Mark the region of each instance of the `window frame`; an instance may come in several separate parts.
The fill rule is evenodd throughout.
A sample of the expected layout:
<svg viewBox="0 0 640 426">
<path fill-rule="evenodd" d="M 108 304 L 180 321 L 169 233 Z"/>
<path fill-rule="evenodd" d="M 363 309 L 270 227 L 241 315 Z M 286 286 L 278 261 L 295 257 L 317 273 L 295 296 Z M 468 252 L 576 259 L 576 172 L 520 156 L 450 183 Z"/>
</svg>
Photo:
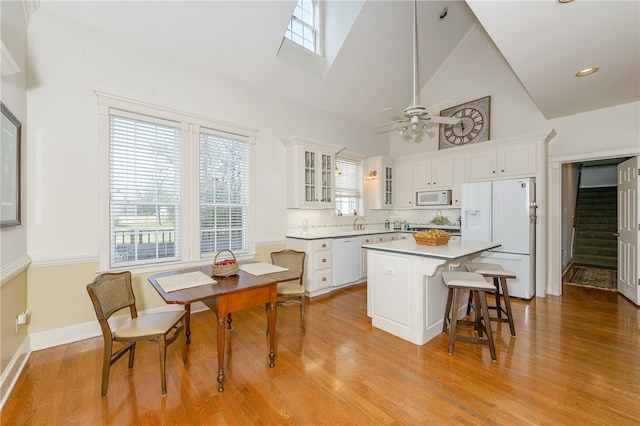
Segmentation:
<svg viewBox="0 0 640 426">
<path fill-rule="evenodd" d="M 312 53 L 319 56 L 323 57 L 323 49 L 324 45 L 323 40 L 323 13 L 322 2 L 315 0 L 311 0 L 313 11 L 313 25 L 306 24 L 303 20 L 295 16 L 295 13 L 298 7 L 298 3 L 302 0 L 298 0 L 290 18 L 287 24 L 287 28 L 285 30 L 284 38 Z M 297 42 L 293 38 L 287 35 L 294 32 L 288 28 L 293 27 L 295 21 L 304 27 L 310 28 L 313 34 L 313 49 L 310 49 L 306 46 Z M 295 34 L 299 36 L 296 32 Z"/>
<path fill-rule="evenodd" d="M 208 129 L 240 139 L 246 139 L 249 145 L 249 220 L 246 227 L 247 237 L 247 252 L 236 257 L 240 259 L 251 258 L 255 255 L 255 148 L 257 129 L 221 121 L 198 115 L 128 99 L 96 91 L 98 107 L 100 151 L 98 160 L 100 172 L 98 192 L 98 254 L 100 271 L 114 271 L 125 269 L 141 273 L 175 269 L 177 265 L 181 267 L 200 266 L 210 263 L 215 254 L 202 255 L 200 251 L 199 152 L 200 129 Z M 112 110 L 128 112 L 137 115 L 180 123 L 182 133 L 181 160 L 179 218 L 181 225 L 179 247 L 175 249 L 181 253 L 180 259 L 119 267 L 111 264 L 110 179 L 110 115 Z"/>
<path fill-rule="evenodd" d="M 359 163 L 360 171 L 360 178 L 356 177 L 360 186 L 359 188 L 360 192 L 360 196 L 357 200 L 358 205 L 357 212 L 357 216 L 365 216 L 365 193 L 366 189 L 364 183 L 365 156 L 354 152 L 344 151 L 334 157 L 335 166 L 339 168 L 338 165 L 339 160 L 345 160 L 351 162 L 355 162 Z M 337 183 L 336 181 L 334 191 L 334 204 L 333 214 L 339 217 L 338 210 L 338 199 L 340 198 L 337 193 Z M 346 212 L 341 210 L 340 215 L 353 216 L 353 212 L 351 211 Z"/>
</svg>

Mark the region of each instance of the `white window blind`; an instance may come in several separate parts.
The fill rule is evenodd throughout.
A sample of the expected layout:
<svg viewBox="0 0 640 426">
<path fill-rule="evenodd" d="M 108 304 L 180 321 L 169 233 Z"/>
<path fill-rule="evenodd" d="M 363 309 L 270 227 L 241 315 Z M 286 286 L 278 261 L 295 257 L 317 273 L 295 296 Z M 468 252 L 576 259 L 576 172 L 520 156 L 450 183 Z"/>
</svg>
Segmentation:
<svg viewBox="0 0 640 426">
<path fill-rule="evenodd" d="M 203 130 L 200 134 L 200 234 L 201 256 L 206 257 L 222 249 L 228 249 L 236 253 L 248 253 L 249 195 L 250 178 L 249 171 L 250 163 L 249 142 L 234 136 Z"/>
<path fill-rule="evenodd" d="M 299 45 L 317 54 L 317 42 L 316 44 L 317 35 L 315 9 L 315 5 L 313 0 L 298 0 L 291 19 L 285 33 L 285 37 Z"/>
<path fill-rule="evenodd" d="M 336 196 L 360 198 L 362 195 L 362 166 L 360 161 L 342 158 L 336 158 L 336 166 L 338 170 L 336 177 Z"/>
<path fill-rule="evenodd" d="M 181 124 L 128 113 L 113 111 L 110 115 L 109 145 L 110 159 L 110 201 L 111 267 L 119 267 L 136 264 L 180 259 L 179 247 L 180 229 L 178 209 L 180 201 L 181 145 Z"/>
<path fill-rule="evenodd" d="M 338 214 L 351 214 L 355 211 L 361 211 L 362 187 L 362 161 L 345 158 L 336 158 L 336 174 L 335 178 L 336 186 L 335 190 L 336 208 Z"/>
</svg>

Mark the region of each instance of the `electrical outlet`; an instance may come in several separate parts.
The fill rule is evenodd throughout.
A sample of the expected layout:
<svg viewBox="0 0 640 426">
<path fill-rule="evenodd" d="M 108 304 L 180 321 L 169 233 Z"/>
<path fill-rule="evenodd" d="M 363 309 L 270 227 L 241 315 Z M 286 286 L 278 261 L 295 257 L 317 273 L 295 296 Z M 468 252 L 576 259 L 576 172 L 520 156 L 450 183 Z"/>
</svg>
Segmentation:
<svg viewBox="0 0 640 426">
<path fill-rule="evenodd" d="M 28 317 L 30 313 L 29 309 L 26 309 L 26 310 L 16 316 L 16 334 L 19 330 L 19 326 L 22 325 L 26 325 L 28 321 Z"/>
<path fill-rule="evenodd" d="M 395 269 L 392 267 L 386 267 L 385 269 L 385 273 L 391 275 L 395 275 Z"/>
</svg>

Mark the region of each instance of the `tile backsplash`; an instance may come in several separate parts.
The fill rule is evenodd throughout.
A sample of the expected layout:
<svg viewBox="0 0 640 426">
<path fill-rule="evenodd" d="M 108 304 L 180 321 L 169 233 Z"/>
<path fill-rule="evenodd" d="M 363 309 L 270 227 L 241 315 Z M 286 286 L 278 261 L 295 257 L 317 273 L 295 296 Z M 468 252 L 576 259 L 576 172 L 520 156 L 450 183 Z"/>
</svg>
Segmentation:
<svg viewBox="0 0 640 426">
<path fill-rule="evenodd" d="M 383 228 L 385 220 L 389 220 L 393 226 L 393 222 L 397 219 L 415 225 L 421 225 L 426 224 L 432 220 L 438 211 L 453 223 L 457 223 L 460 215 L 460 208 L 447 208 L 445 209 L 384 210 L 368 210 L 364 216 L 367 228 Z M 349 227 L 353 226 L 354 219 L 359 216 L 349 215 L 336 216 L 333 210 L 316 210 L 294 209 L 286 209 L 286 219 L 287 229 L 301 229 L 306 225 L 309 229 L 327 227 Z"/>
</svg>

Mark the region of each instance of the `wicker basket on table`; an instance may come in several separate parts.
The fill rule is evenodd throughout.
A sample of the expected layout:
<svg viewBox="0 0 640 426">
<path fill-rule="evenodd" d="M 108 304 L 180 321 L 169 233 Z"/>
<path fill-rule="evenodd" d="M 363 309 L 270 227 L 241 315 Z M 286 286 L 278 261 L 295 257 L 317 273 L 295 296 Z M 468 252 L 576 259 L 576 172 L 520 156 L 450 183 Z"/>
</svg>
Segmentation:
<svg viewBox="0 0 640 426">
<path fill-rule="evenodd" d="M 233 252 L 227 249 L 217 251 L 213 263 L 211 267 L 212 275 L 217 276 L 227 277 L 233 275 L 237 275 L 239 271 L 238 263 L 235 256 Z M 218 264 L 218 257 L 222 252 L 227 252 L 231 254 L 231 258 L 228 258 L 220 261 L 221 264 Z M 226 260 L 229 263 L 222 264 Z"/>
<path fill-rule="evenodd" d="M 417 244 L 424 245 L 436 246 L 441 245 L 446 245 L 451 237 L 451 233 L 441 230 L 431 230 L 427 232 L 418 232 L 413 235 L 415 240 Z"/>
</svg>

